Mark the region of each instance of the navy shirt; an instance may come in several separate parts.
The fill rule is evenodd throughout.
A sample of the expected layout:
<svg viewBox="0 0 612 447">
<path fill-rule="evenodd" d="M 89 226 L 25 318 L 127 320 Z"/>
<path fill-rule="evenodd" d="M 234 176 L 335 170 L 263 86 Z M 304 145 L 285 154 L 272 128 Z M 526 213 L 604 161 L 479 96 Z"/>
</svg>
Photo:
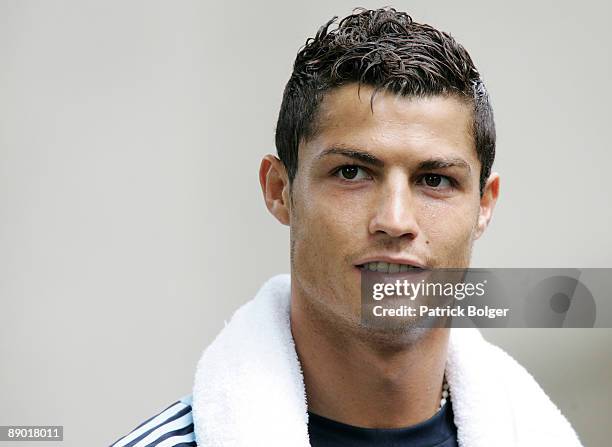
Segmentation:
<svg viewBox="0 0 612 447">
<path fill-rule="evenodd" d="M 453 413 L 450 399 L 440 411 L 424 422 L 405 428 L 381 429 L 357 427 L 332 420 L 308 411 L 309 417 L 308 430 L 312 447 L 422 447 L 457 447 L 457 430 L 453 420 Z"/>
<path fill-rule="evenodd" d="M 362 447 L 457 447 L 456 432 L 451 404 L 448 400 L 446 405 L 430 419 L 414 426 L 394 429 L 376 429 L 356 427 L 331 420 L 309 412 L 308 430 L 312 447 L 337 447 L 341 446 Z M 192 398 L 189 394 L 141 424 L 125 436 L 113 443 L 111 447 L 152 447 L 156 446 L 173 447 L 196 447 L 192 409 Z"/>
</svg>

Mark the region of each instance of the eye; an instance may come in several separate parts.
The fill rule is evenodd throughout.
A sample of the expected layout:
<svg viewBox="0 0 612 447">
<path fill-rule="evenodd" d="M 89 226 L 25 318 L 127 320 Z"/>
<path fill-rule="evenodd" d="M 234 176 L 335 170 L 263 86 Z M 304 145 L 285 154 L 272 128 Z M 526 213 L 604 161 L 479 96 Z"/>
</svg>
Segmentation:
<svg viewBox="0 0 612 447">
<path fill-rule="evenodd" d="M 338 168 L 334 173 L 334 175 L 344 180 L 349 181 L 354 181 L 366 179 L 370 178 L 366 171 L 361 167 L 356 165 L 345 165 Z"/>
<path fill-rule="evenodd" d="M 452 179 L 446 176 L 438 174 L 426 174 L 421 177 L 421 183 L 424 183 L 425 186 L 436 189 L 445 189 L 453 186 Z"/>
</svg>

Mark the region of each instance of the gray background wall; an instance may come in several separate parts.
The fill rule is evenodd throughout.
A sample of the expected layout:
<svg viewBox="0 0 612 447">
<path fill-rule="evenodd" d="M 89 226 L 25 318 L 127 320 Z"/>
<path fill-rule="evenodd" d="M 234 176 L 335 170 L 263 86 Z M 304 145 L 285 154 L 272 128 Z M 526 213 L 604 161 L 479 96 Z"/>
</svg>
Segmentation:
<svg viewBox="0 0 612 447">
<path fill-rule="evenodd" d="M 288 270 L 288 232 L 266 212 L 256 179 L 260 156 L 274 151 L 273 133 L 280 100 L 296 51 L 328 17 L 348 14 L 354 6 L 379 7 L 383 3 L 311 0 L 304 2 L 17 1 L 0 0 L 0 424 L 64 424 L 65 446 L 106 445 L 190 390 L 195 366 L 201 352 L 237 307 L 251 297 L 268 276 Z M 470 50 L 487 82 L 494 101 L 499 139 L 495 168 L 502 174 L 501 198 L 490 229 L 475 248 L 474 267 L 611 267 L 610 153 L 611 53 L 610 4 L 603 1 L 473 1 L 399 1 L 392 4 L 415 18 L 449 31 Z M 570 419 L 587 446 L 609 445 L 612 406 L 612 332 L 608 330 L 498 330 L 485 333 L 523 362 Z"/>
</svg>

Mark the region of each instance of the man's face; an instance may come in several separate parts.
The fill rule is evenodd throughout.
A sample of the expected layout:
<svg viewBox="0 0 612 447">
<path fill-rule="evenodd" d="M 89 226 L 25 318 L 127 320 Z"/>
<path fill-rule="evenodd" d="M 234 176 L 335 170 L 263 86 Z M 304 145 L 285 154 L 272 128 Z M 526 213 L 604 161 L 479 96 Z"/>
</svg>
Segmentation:
<svg viewBox="0 0 612 447">
<path fill-rule="evenodd" d="M 469 105 L 454 97 L 408 98 L 379 90 L 371 110 L 370 101 L 373 88 L 362 85 L 358 96 L 356 83 L 330 90 L 319 108 L 317 134 L 299 148 L 298 170 L 291 188 L 292 197 L 290 210 L 292 277 L 301 291 L 333 312 L 357 319 L 360 311 L 360 264 L 376 261 L 396 261 L 432 268 L 469 267 L 472 243 L 485 229 L 478 225 L 480 208 L 479 179 L 481 165 L 477 157 L 471 132 L 472 114 Z"/>
</svg>

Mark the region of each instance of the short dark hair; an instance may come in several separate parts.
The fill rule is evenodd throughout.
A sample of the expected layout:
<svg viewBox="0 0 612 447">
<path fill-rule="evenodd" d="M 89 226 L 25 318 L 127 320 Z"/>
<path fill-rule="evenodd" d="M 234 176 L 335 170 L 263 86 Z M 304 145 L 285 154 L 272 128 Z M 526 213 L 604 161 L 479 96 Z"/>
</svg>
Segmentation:
<svg viewBox="0 0 612 447">
<path fill-rule="evenodd" d="M 296 57 L 292 74 L 285 88 L 278 118 L 275 138 L 278 155 L 285 166 L 291 183 L 297 174 L 298 148 L 301 141 L 306 141 L 316 134 L 317 111 L 326 92 L 335 87 L 354 82 L 375 87 L 371 102 L 379 89 L 406 96 L 424 97 L 438 95 L 454 95 L 473 105 L 473 122 L 472 131 L 477 155 L 482 165 L 480 175 L 480 193 L 482 194 L 494 160 L 496 138 L 493 111 L 486 88 L 468 52 L 450 35 L 425 24 L 415 23 L 408 14 L 389 8 L 371 10 L 356 8 L 353 13 L 340 21 L 336 29 L 329 30 L 330 25 L 336 21 L 337 15 L 321 27 L 314 38 L 308 38 Z"/>
</svg>

